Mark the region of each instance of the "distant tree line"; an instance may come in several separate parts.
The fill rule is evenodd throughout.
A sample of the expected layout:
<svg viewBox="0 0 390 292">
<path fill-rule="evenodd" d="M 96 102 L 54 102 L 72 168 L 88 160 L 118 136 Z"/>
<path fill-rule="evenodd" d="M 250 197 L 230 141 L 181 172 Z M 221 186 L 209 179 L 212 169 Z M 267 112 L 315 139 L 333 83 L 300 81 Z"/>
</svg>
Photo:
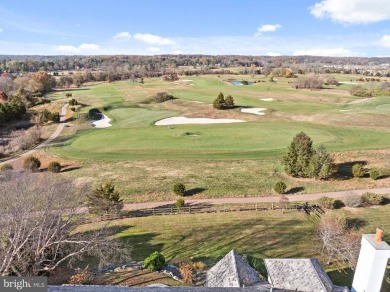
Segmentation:
<svg viewBox="0 0 390 292">
<path fill-rule="evenodd" d="M 205 71 L 214 74 L 215 70 L 220 70 L 233 67 L 242 68 L 241 73 L 246 74 L 260 74 L 258 68 L 262 67 L 266 76 L 272 71 L 288 68 L 293 74 L 312 73 L 332 73 L 359 74 L 375 76 L 390 76 L 390 71 L 384 73 L 379 65 L 390 63 L 390 57 L 365 58 L 355 57 L 332 57 L 310 56 L 256 56 L 222 55 L 218 56 L 206 55 L 186 55 L 126 56 L 11 56 L 4 55 L 0 57 L 0 73 L 6 72 L 23 75 L 30 72 L 47 71 L 59 76 L 61 71 L 99 71 L 116 73 L 127 72 L 145 77 L 155 74 L 162 74 L 183 67 L 188 67 L 203 75 Z M 190 74 L 191 70 L 183 69 L 183 74 Z M 351 69 L 349 65 L 355 65 L 358 69 Z M 215 74 L 224 74 L 223 70 Z M 275 76 L 280 75 L 278 72 L 274 72 Z"/>
</svg>

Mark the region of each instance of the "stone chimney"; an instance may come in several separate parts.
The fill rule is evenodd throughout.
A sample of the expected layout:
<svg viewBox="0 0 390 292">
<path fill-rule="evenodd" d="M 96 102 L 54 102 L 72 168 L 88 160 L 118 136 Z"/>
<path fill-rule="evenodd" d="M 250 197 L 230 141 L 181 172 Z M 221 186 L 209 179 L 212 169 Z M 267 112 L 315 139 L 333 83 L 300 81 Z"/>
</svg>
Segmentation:
<svg viewBox="0 0 390 292">
<path fill-rule="evenodd" d="M 382 239 L 384 231 L 379 226 L 376 230 L 376 234 L 364 234 L 362 237 L 360 253 L 352 285 L 352 292 L 379 292 L 381 288 L 388 260 L 390 257 L 390 246 L 384 241 Z"/>
</svg>

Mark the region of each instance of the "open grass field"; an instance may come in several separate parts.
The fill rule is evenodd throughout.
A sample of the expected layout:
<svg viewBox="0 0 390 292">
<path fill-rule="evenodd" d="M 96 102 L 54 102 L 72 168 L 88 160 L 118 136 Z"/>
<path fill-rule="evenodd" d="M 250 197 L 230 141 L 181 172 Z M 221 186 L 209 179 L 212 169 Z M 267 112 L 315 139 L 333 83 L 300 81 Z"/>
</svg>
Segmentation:
<svg viewBox="0 0 390 292">
<path fill-rule="evenodd" d="M 366 99 L 351 96 L 348 91 L 352 85 L 329 86 L 321 91 L 297 90 L 293 86 L 294 79 L 278 78 L 276 82 L 270 82 L 263 76 L 207 76 L 184 77 L 177 82 L 164 82 L 156 78 L 146 79 L 144 84 L 130 81 L 103 83 L 70 91 L 77 100 L 85 105 L 80 110 L 86 112 L 93 108 L 100 108 L 111 120 L 112 127 L 96 130 L 86 123 L 70 122 L 71 127 L 66 128 L 58 144 L 48 149 L 45 154 L 61 159 L 75 170 L 62 174 L 81 181 L 94 182 L 110 179 L 121 189 L 126 202 L 173 199 L 171 189 L 174 182 L 179 180 L 186 184 L 188 189 L 197 188 L 203 191 L 194 193 L 195 197 L 246 196 L 260 196 L 272 194 L 272 184 L 279 179 L 284 179 L 290 188 L 301 187 L 301 192 L 312 192 L 386 186 L 390 185 L 389 173 L 390 117 L 390 97 L 378 97 Z M 313 138 L 315 147 L 322 143 L 333 153 L 337 162 L 342 163 L 360 161 L 366 162 L 368 168 L 379 167 L 384 175 L 379 181 L 337 179 L 326 182 L 321 181 L 293 179 L 285 176 L 280 161 L 294 135 L 303 131 Z M 154 126 L 155 121 L 174 116 L 240 119 L 247 122 L 231 124 Z M 213 109 L 211 103 L 220 92 L 233 95 L 237 107 L 256 107 L 267 108 L 264 116 L 242 113 L 239 108 L 221 111 Z M 162 90 L 174 95 L 176 99 L 161 104 L 152 102 L 153 95 Z M 258 81 L 252 85 L 235 87 L 228 81 L 232 79 Z M 64 98 L 65 93 L 60 91 L 51 95 L 58 103 Z M 356 80 L 357 76 L 337 75 L 338 80 Z"/>
<path fill-rule="evenodd" d="M 110 227 L 116 229 L 116 236 L 130 241 L 132 245 L 132 255 L 135 260 L 142 260 L 151 253 L 157 250 L 163 253 L 168 260 L 188 258 L 204 261 L 210 267 L 233 248 L 240 254 L 247 254 L 261 258 L 285 258 L 318 257 L 323 263 L 326 259 L 321 256 L 319 244 L 315 236 L 315 224 L 307 218 L 305 214 L 297 211 L 290 211 L 282 213 L 279 209 L 275 211 L 258 211 L 225 213 L 177 215 L 157 217 L 134 218 L 119 220 L 111 223 Z M 338 216 L 360 218 L 366 223 L 359 233 L 373 233 L 376 226 L 380 226 L 386 230 L 390 230 L 390 205 L 368 208 L 345 208 L 331 212 Z M 323 265 L 335 284 L 351 286 L 352 273 L 347 271 L 339 272 L 333 266 L 327 267 Z M 97 223 L 82 227 L 86 230 L 97 228 L 101 225 Z M 390 241 L 390 233 L 386 232 L 384 240 Z"/>
</svg>

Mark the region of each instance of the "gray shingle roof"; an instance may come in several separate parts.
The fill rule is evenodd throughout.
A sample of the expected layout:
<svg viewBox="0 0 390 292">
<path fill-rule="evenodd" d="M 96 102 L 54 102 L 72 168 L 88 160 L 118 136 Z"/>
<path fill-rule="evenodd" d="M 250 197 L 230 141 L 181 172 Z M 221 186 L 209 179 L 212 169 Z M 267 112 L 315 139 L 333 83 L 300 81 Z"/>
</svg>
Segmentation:
<svg viewBox="0 0 390 292">
<path fill-rule="evenodd" d="M 331 292 L 335 289 L 330 279 L 321 266 L 317 259 L 313 258 L 309 259 L 264 259 L 268 272 L 269 282 L 276 288 L 283 289 L 287 289 L 295 291 L 308 292 Z"/>
<path fill-rule="evenodd" d="M 205 287 L 244 287 L 252 285 L 261 281 L 256 271 L 251 268 L 248 263 L 241 258 L 233 249 L 226 255 L 215 265 L 207 272 L 206 282 Z"/>
</svg>

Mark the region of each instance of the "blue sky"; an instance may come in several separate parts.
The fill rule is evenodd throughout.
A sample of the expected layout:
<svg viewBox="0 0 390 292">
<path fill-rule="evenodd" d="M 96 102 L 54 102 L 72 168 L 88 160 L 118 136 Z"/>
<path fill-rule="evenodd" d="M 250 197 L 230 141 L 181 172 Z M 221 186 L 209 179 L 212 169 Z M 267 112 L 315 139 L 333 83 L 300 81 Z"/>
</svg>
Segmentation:
<svg viewBox="0 0 390 292">
<path fill-rule="evenodd" d="M 115 0 L 111 1 L 71 0 L 62 1 L 44 0 L 13 0 L 0 2 L 0 54 L 63 55 L 140 54 L 144 55 L 163 54 L 215 54 L 264 55 L 305 55 L 354 56 L 390 56 L 390 0 L 301 0 L 297 1 L 285 0 L 151 0 Z"/>
</svg>

